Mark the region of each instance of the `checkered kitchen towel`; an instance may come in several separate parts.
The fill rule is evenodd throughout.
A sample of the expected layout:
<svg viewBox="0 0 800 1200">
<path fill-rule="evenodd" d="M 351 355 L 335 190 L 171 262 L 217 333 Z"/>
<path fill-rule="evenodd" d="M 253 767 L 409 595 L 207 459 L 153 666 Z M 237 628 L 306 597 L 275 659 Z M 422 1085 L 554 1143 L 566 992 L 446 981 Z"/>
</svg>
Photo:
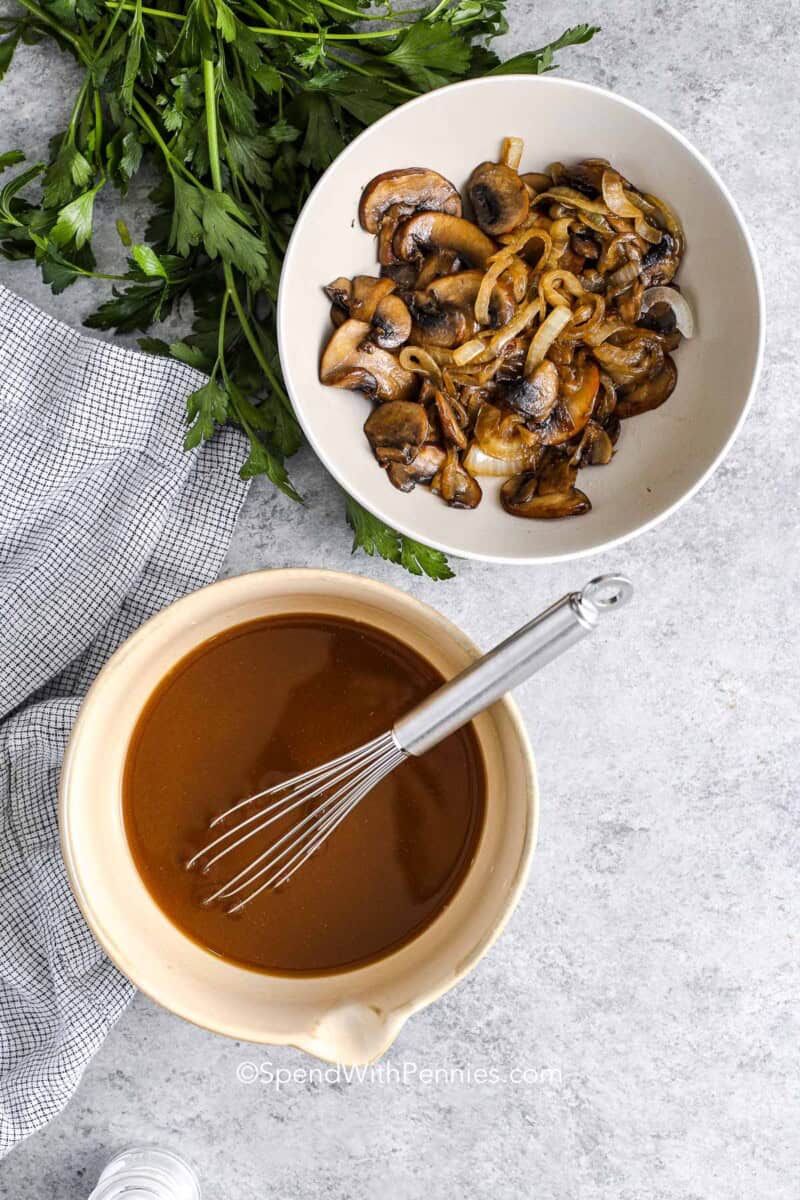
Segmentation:
<svg viewBox="0 0 800 1200">
<path fill-rule="evenodd" d="M 142 355 L 82 336 L 0 288 L 0 1156 L 55 1115 L 73 1094 L 85 1066 L 131 998 L 132 989 L 99 950 L 73 899 L 59 854 L 56 797 L 62 755 L 83 694 L 105 659 L 136 627 L 166 604 L 216 578 L 246 489 L 235 471 L 243 453 L 238 432 L 229 429 L 191 455 L 182 451 L 184 397 L 203 381 L 198 373 L 174 361 Z"/>
</svg>

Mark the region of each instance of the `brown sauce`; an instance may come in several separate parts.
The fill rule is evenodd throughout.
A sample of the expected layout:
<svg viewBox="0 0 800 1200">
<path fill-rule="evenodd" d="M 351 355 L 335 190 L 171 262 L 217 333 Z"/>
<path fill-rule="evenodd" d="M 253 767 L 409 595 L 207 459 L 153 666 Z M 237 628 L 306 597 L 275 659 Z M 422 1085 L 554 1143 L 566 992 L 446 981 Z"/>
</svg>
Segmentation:
<svg viewBox="0 0 800 1200">
<path fill-rule="evenodd" d="M 209 839 L 208 822 L 237 800 L 345 752 L 390 728 L 394 720 L 443 682 L 440 673 L 404 643 L 366 624 L 324 615 L 300 614 L 263 619 L 232 629 L 202 645 L 174 668 L 149 700 L 134 731 L 124 772 L 123 803 L 126 833 L 138 871 L 159 907 L 184 933 L 223 958 L 270 973 L 326 973 L 382 957 L 419 934 L 451 900 L 472 861 L 483 824 L 486 775 L 473 727 L 467 726 L 421 758 L 408 760 L 369 794 L 324 845 L 283 887 L 266 891 L 237 915 L 202 900 L 251 860 L 258 838 L 228 855 L 206 875 L 183 866 Z"/>
</svg>

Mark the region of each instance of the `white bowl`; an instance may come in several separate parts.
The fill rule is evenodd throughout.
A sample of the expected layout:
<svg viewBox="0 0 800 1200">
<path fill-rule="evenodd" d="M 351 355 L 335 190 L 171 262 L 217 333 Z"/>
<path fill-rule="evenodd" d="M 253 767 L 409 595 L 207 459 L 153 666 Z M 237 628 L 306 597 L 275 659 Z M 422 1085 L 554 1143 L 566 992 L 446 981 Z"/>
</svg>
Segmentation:
<svg viewBox="0 0 800 1200">
<path fill-rule="evenodd" d="M 138 873 L 125 834 L 122 800 L 122 779 L 129 743 L 142 709 L 161 680 L 188 653 L 223 630 L 263 616 L 308 611 L 359 619 L 406 642 L 449 678 L 466 668 L 480 653 L 464 634 L 432 608 L 396 589 L 362 577 L 312 569 L 260 571 L 217 583 L 179 600 L 148 621 L 109 659 L 84 700 L 65 755 L 60 784 L 60 824 L 62 853 L 75 896 L 92 931 L 108 955 L 138 988 L 177 1014 L 208 1029 L 250 1042 L 295 1045 L 327 1061 L 365 1063 L 385 1052 L 411 1015 L 455 985 L 477 962 L 500 933 L 519 899 L 535 848 L 538 801 L 534 759 L 515 703 L 507 696 L 476 717 L 474 727 L 484 759 L 489 801 L 474 861 L 451 901 L 420 935 L 379 961 L 318 977 L 277 977 L 226 961 L 189 938 L 159 908 Z"/>
<path fill-rule="evenodd" d="M 471 80 L 432 92 L 401 107 L 364 131 L 335 161 L 316 186 L 300 215 L 285 257 L 278 304 L 279 348 L 286 384 L 310 444 L 341 485 L 367 508 L 398 530 L 453 555 L 494 561 L 532 563 L 574 558 L 611 547 L 657 524 L 699 489 L 727 452 L 744 418 L 758 378 L 763 350 L 763 293 L 754 248 L 732 198 L 714 170 L 678 132 L 640 106 L 595 87 L 551 77 L 509 76 Z M 679 376 L 676 392 L 660 410 L 625 422 L 618 453 L 609 467 L 584 471 L 580 480 L 594 506 L 587 516 L 551 522 L 511 518 L 500 507 L 498 481 L 481 480 L 485 499 L 475 511 L 453 510 L 420 486 L 407 496 L 394 489 L 375 461 L 361 427 L 372 406 L 363 395 L 322 386 L 317 378 L 319 352 L 330 335 L 329 304 L 321 288 L 336 276 L 378 272 L 374 238 L 359 227 L 356 212 L 362 188 L 376 173 L 409 166 L 434 167 L 461 188 L 475 164 L 496 157 L 505 135 L 525 138 L 522 170 L 541 170 L 549 161 L 605 156 L 640 187 L 667 200 L 682 218 L 689 246 L 678 279 L 696 314 L 697 335 L 676 353 Z"/>
</svg>

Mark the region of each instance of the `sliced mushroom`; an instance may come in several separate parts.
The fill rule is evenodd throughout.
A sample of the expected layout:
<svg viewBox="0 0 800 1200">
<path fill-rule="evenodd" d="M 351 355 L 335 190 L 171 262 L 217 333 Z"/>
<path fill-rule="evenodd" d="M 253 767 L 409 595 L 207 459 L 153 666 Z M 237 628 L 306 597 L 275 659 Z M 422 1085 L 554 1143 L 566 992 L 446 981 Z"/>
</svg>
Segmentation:
<svg viewBox="0 0 800 1200">
<path fill-rule="evenodd" d="M 411 315 L 407 306 L 398 295 L 392 293 L 385 296 L 379 303 L 372 318 L 372 328 L 371 339 L 378 346 L 386 350 L 397 349 L 408 341 L 412 327 Z"/>
<path fill-rule="evenodd" d="M 624 389 L 622 391 L 615 410 L 615 415 L 621 419 L 637 416 L 657 408 L 666 401 L 674 389 L 677 382 L 677 370 L 672 359 L 666 355 L 661 371 L 653 378 Z"/>
<path fill-rule="evenodd" d="M 457 255 L 453 250 L 437 250 L 426 258 L 421 267 L 414 286 L 420 291 L 424 291 L 433 281 L 443 276 L 449 275 L 456 269 Z"/>
<path fill-rule="evenodd" d="M 523 173 L 520 177 L 528 190 L 530 195 L 535 195 L 541 192 L 549 190 L 553 182 L 549 175 L 539 172 Z"/>
<path fill-rule="evenodd" d="M 621 423 L 615 412 L 604 421 L 603 428 L 609 438 L 613 448 L 619 439 L 621 431 Z"/>
<path fill-rule="evenodd" d="M 473 171 L 467 184 L 467 193 L 478 224 L 485 233 L 494 236 L 509 232 L 518 226 L 528 215 L 530 203 L 529 193 L 518 173 L 503 163 L 483 162 Z"/>
<path fill-rule="evenodd" d="M 528 453 L 532 459 L 536 457 L 542 443 L 538 433 L 528 429 L 521 414 L 510 411 L 504 411 L 492 404 L 487 403 L 483 405 L 476 419 L 474 433 L 481 449 L 488 455 L 495 458 L 506 458 L 516 460 L 520 453 Z"/>
<path fill-rule="evenodd" d="M 485 269 L 489 258 L 496 250 L 495 244 L 473 223 L 460 217 L 438 212 L 422 211 L 411 217 L 400 225 L 394 238 L 393 249 L 398 258 L 406 261 L 418 258 L 425 253 L 438 249 L 448 249 L 456 252 L 459 257 L 474 267 Z"/>
<path fill-rule="evenodd" d="M 539 494 L 539 475 L 535 472 L 528 472 L 508 479 L 503 485 L 500 492 L 501 502 L 505 511 L 515 516 L 531 519 L 553 519 L 581 515 L 591 510 L 591 503 L 584 493 L 572 485 L 564 492 L 554 491 Z"/>
<path fill-rule="evenodd" d="M 424 444 L 411 463 L 392 462 L 388 465 L 387 474 L 392 484 L 399 490 L 403 492 L 410 492 L 417 483 L 428 485 L 441 468 L 445 458 L 445 452 L 440 447 L 430 444 Z"/>
<path fill-rule="evenodd" d="M 397 285 L 398 292 L 402 295 L 409 293 L 414 289 L 417 275 L 417 269 L 415 264 L 396 261 L 381 265 L 381 277 L 387 277 L 393 279 Z"/>
<path fill-rule="evenodd" d="M 549 451 L 542 464 L 538 473 L 537 494 L 541 496 L 567 493 L 573 488 L 577 478 L 577 467 L 573 465 L 570 459 Z"/>
<path fill-rule="evenodd" d="M 544 360 L 534 370 L 530 378 L 517 379 L 505 386 L 502 395 L 505 402 L 535 424 L 544 422 L 551 414 L 558 400 L 560 384 L 558 371 L 554 363 L 549 360 Z"/>
<path fill-rule="evenodd" d="M 603 427 L 591 419 L 583 431 L 579 445 L 571 460 L 577 468 L 589 465 L 605 465 L 609 463 L 613 455 L 613 443 L 609 435 Z"/>
<path fill-rule="evenodd" d="M 588 228 L 581 228 L 572 232 L 570 236 L 570 245 L 574 253 L 584 259 L 594 262 L 599 258 L 601 251 L 601 245 L 594 231 Z"/>
<path fill-rule="evenodd" d="M 362 193 L 358 212 L 360 224 L 368 232 L 376 234 L 389 207 L 401 207 L 407 215 L 420 210 L 438 211 L 460 217 L 462 210 L 461 199 L 453 184 L 432 169 L 414 167 L 385 172 L 378 175 L 369 182 Z"/>
<path fill-rule="evenodd" d="M 651 245 L 641 260 L 639 277 L 644 287 L 663 286 L 671 282 L 678 268 L 680 261 L 679 247 L 675 238 L 667 232 L 663 232 L 661 239 L 657 244 Z"/>
<path fill-rule="evenodd" d="M 476 508 L 482 498 L 482 491 L 476 480 L 471 477 L 461 464 L 456 449 L 449 447 L 443 465 L 431 482 L 431 489 L 440 495 L 445 502 L 452 507 L 461 508 Z"/>
<path fill-rule="evenodd" d="M 345 314 L 349 314 L 352 289 L 352 284 L 350 279 L 346 277 L 338 277 L 322 289 L 330 300 L 332 304 L 342 310 Z"/>
<path fill-rule="evenodd" d="M 356 275 L 352 281 L 349 302 L 349 315 L 355 319 L 370 322 L 379 304 L 384 297 L 392 293 L 396 288 L 395 282 L 386 276 L 381 278 L 365 275 Z"/>
<path fill-rule="evenodd" d="M 364 431 L 380 462 L 384 464 L 390 461 L 397 461 L 407 464 L 414 461 L 428 434 L 428 420 L 424 407 L 418 403 L 403 401 L 390 401 L 375 408 L 364 424 Z"/>
<path fill-rule="evenodd" d="M 459 449 L 466 449 L 467 441 L 464 431 L 458 421 L 452 404 L 447 396 L 441 391 L 437 389 L 434 395 L 434 403 L 439 425 L 445 442 L 454 445 Z"/>
<path fill-rule="evenodd" d="M 659 302 L 652 305 L 638 317 L 638 325 L 664 335 L 670 335 L 676 330 L 676 318 L 675 311 L 672 306 L 665 302 Z"/>
<path fill-rule="evenodd" d="M 579 378 L 578 387 L 568 392 L 562 388 L 561 398 L 546 421 L 536 428 L 543 444 L 551 446 L 562 444 L 581 432 L 590 418 L 599 386 L 599 371 L 596 365 L 590 362 L 586 364 Z"/>
<path fill-rule="evenodd" d="M 412 341 L 416 344 L 424 346 L 438 346 L 448 348 L 458 345 L 469 338 L 475 328 L 475 323 L 461 310 L 450 307 L 442 307 L 423 294 L 416 294 L 411 303 L 411 311 L 413 319 L 412 334 Z"/>
<path fill-rule="evenodd" d="M 330 386 L 360 390 L 381 400 L 410 400 L 417 389 L 417 381 L 413 373 L 404 369 L 393 355 L 368 341 L 370 326 L 365 322 L 348 319 L 334 332 L 323 353 L 320 365 L 320 381 Z"/>
<path fill-rule="evenodd" d="M 403 205 L 397 204 L 389 207 L 384 214 L 381 219 L 377 235 L 378 259 L 382 266 L 397 264 L 398 260 L 393 249 L 393 243 L 396 232 L 401 222 L 410 215 L 410 211 Z"/>
<path fill-rule="evenodd" d="M 471 269 L 440 278 L 431 283 L 427 289 L 427 295 L 433 298 L 439 305 L 459 309 L 465 313 L 473 310 L 484 274 L 481 270 Z M 494 326 L 501 327 L 511 320 L 516 310 L 512 285 L 503 278 L 496 280 L 490 303 L 490 315 Z"/>
</svg>

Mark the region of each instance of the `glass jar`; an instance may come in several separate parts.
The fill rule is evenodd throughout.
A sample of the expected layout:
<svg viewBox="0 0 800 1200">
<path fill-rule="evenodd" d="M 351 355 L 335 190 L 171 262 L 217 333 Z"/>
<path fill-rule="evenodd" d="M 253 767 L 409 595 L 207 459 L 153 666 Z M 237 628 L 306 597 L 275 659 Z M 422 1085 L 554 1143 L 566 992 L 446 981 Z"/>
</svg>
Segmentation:
<svg viewBox="0 0 800 1200">
<path fill-rule="evenodd" d="M 200 1200 L 200 1188 L 195 1172 L 179 1155 L 167 1150 L 148 1147 L 136 1147 L 124 1151 L 111 1160 L 102 1173 L 95 1189 L 91 1194 L 89 1200 L 177 1200 Z"/>
</svg>

